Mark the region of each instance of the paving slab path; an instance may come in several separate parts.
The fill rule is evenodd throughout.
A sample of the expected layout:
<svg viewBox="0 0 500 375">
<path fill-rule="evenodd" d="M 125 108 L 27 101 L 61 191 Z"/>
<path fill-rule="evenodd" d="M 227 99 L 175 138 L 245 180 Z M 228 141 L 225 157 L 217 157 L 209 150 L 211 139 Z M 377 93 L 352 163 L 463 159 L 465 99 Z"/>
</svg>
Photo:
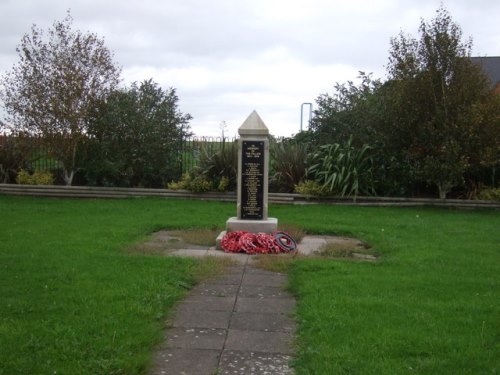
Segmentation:
<svg viewBox="0 0 500 375">
<path fill-rule="evenodd" d="M 149 243 L 143 244 L 144 248 L 160 251 L 166 247 L 164 255 L 191 257 L 229 257 L 236 265 L 229 268 L 226 273 L 216 278 L 205 282 L 192 289 L 186 299 L 177 305 L 172 318 L 165 333 L 165 341 L 155 354 L 151 375 L 222 375 L 226 374 L 269 375 L 294 374 L 290 362 L 294 353 L 294 335 L 296 328 L 294 319 L 295 299 L 283 289 L 288 279 L 286 275 L 263 270 L 253 266 L 255 256 L 239 253 L 226 253 L 211 247 L 187 245 L 167 231 L 161 231 L 156 233 Z M 335 244 L 354 249 L 361 249 L 366 245 L 357 239 L 327 236 L 305 236 L 298 246 L 297 252 L 303 256 L 313 255 L 326 244 Z M 166 244 L 171 245 L 172 240 L 180 246 L 171 250 Z"/>
<path fill-rule="evenodd" d="M 227 272 L 216 278 L 203 282 L 190 291 L 188 297 L 177 306 L 166 333 L 166 339 L 155 355 L 152 375 L 191 375 L 256 374 L 294 374 L 289 364 L 294 352 L 294 335 L 296 327 L 293 317 L 296 302 L 292 296 L 284 290 L 287 279 L 286 275 L 255 268 L 247 261 L 242 264 L 228 268 Z"/>
</svg>

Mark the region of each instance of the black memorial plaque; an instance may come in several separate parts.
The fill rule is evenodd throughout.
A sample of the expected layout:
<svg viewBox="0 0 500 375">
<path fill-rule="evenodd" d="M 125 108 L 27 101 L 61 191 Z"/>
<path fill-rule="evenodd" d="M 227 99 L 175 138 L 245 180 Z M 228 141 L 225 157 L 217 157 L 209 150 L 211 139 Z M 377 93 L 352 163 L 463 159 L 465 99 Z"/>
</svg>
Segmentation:
<svg viewBox="0 0 500 375">
<path fill-rule="evenodd" d="M 240 186 L 241 192 L 241 219 L 254 220 L 263 220 L 264 172 L 264 141 L 242 141 L 242 151 L 241 182 Z"/>
</svg>

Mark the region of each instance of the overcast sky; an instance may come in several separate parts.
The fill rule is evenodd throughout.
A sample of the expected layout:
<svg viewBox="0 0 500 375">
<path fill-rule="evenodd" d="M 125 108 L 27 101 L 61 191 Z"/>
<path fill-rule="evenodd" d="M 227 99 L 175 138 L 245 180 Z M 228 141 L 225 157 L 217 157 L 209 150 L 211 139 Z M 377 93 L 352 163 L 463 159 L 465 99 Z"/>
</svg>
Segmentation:
<svg viewBox="0 0 500 375">
<path fill-rule="evenodd" d="M 16 49 L 24 33 L 29 33 L 32 23 L 46 29 L 56 20 L 63 20 L 69 7 L 74 20 L 74 29 L 94 32 L 105 39 L 107 47 L 114 52 L 114 61 L 122 67 L 123 85 L 151 78 L 165 88 L 172 87 L 178 89 L 180 111 L 192 114 L 191 128 L 198 135 L 219 135 L 222 121 L 227 123 L 226 134 L 232 136 L 254 108 L 274 135 L 290 135 L 300 130 L 300 104 L 314 101 L 320 94 L 333 91 L 334 83 L 357 79 L 358 71 L 373 72 L 375 78 L 384 78 L 390 40 L 402 30 L 416 37 L 420 20 L 430 21 L 442 2 L 435 0 L 163 0 L 73 0 L 0 0 L 0 74 L 5 74 L 18 60 Z M 465 38 L 471 36 L 474 42 L 473 54 L 477 56 L 500 56 L 500 0 L 449 0 L 442 3 L 462 29 Z"/>
</svg>

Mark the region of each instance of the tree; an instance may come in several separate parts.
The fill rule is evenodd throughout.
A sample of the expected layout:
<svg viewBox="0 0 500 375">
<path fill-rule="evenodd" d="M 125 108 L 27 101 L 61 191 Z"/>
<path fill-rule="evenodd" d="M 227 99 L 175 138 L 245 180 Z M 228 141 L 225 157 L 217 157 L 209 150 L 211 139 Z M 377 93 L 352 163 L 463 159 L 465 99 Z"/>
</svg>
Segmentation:
<svg viewBox="0 0 500 375">
<path fill-rule="evenodd" d="M 86 176 L 90 183 L 98 185 L 164 187 L 169 182 L 180 177 L 180 163 L 182 140 L 189 135 L 189 122 L 192 117 L 188 114 L 183 114 L 178 108 L 178 97 L 174 88 L 164 90 L 151 79 L 138 84 L 134 82 L 129 89 L 116 90 L 97 107 L 97 111 L 89 128 L 89 153 L 86 165 Z"/>
<path fill-rule="evenodd" d="M 371 142 L 374 129 L 373 128 L 377 118 L 372 112 L 378 110 L 374 103 L 376 91 L 381 87 L 381 81 L 372 79 L 372 75 L 360 71 L 360 77 L 361 81 L 359 85 L 355 85 L 352 81 L 342 84 L 337 83 L 334 88 L 335 92 L 332 95 L 328 94 L 322 94 L 316 100 L 317 108 L 314 112 L 314 116 L 311 123 L 311 128 L 316 135 L 316 140 L 318 144 L 335 143 L 344 143 L 350 140 L 357 146 Z"/>
<path fill-rule="evenodd" d="M 462 42 L 462 33 L 460 27 L 452 21 L 450 14 L 442 6 L 437 12 L 436 17 L 428 24 L 422 19 L 419 30 L 420 36 L 418 40 L 400 33 L 398 37 L 391 40 L 391 45 L 388 69 L 389 78 L 395 81 L 393 94 L 392 107 L 396 122 L 392 123 L 393 134 L 397 135 L 402 148 L 406 150 L 408 158 L 418 167 L 422 179 L 437 186 L 440 198 L 445 198 L 448 192 L 463 181 L 464 172 L 480 151 L 476 140 L 483 131 L 485 117 L 481 110 L 491 91 L 486 76 L 477 65 L 473 64 L 470 58 L 472 43 L 471 39 Z M 492 138 L 499 137 L 493 133 Z"/>
<path fill-rule="evenodd" d="M 320 95 L 316 100 L 317 108 L 314 112 L 312 124 L 313 134 L 307 135 L 311 139 L 313 144 L 348 144 L 359 150 L 369 145 L 373 165 L 371 170 L 373 174 L 373 190 L 382 195 L 405 195 L 414 181 L 413 170 L 407 158 L 401 150 L 400 135 L 395 132 L 394 125 L 397 121 L 397 113 L 393 113 L 393 109 L 397 108 L 393 103 L 397 85 L 397 81 L 390 81 L 383 83 L 378 79 L 373 79 L 371 74 L 360 73 L 360 81 L 358 85 L 350 81 L 345 84 L 335 84 L 334 93 Z"/>
<path fill-rule="evenodd" d="M 34 24 L 30 34 L 25 34 L 17 48 L 19 62 L 0 79 L 1 88 L 0 95 L 3 100 L 9 118 L 7 122 L 13 131 L 25 131 L 33 135 L 41 136 L 63 167 L 65 184 L 71 185 L 77 168 L 77 152 L 87 132 L 90 119 L 96 104 L 104 99 L 118 85 L 120 69 L 112 62 L 112 53 L 104 46 L 104 41 L 95 34 L 71 30 L 73 20 L 69 12 L 63 21 L 56 21 L 46 34 Z"/>
</svg>

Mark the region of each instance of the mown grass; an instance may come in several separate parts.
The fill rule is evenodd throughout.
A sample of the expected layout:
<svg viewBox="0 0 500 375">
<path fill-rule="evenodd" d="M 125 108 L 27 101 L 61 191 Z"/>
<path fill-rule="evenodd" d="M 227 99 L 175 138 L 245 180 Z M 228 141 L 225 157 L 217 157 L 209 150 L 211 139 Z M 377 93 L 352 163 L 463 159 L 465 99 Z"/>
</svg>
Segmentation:
<svg viewBox="0 0 500 375">
<path fill-rule="evenodd" d="M 165 315 L 171 307 L 202 274 L 210 273 L 213 265 L 186 259 L 133 255 L 124 250 L 129 245 L 142 239 L 154 229 L 161 228 L 200 227 L 229 214 L 230 207 L 223 205 L 214 210 L 217 205 L 186 201 L 144 200 L 111 201 L 101 200 L 66 200 L 0 197 L 0 374 L 132 374 L 145 373 L 154 345 L 159 342 Z"/>
<path fill-rule="evenodd" d="M 469 211 L 321 206 L 271 206 L 270 215 L 312 233 L 339 234 L 357 237 L 370 244 L 381 257 L 376 263 L 342 260 L 297 258 L 279 265 L 290 273 L 290 288 L 298 297 L 298 357 L 295 363 L 297 374 L 486 374 L 499 372 L 500 332 L 500 215 L 494 211 Z M 234 215 L 234 204 L 161 199 L 109 200 L 67 200 L 0 197 L 0 374 L 145 374 L 155 344 L 160 340 L 164 317 L 174 302 L 204 273 L 210 272 L 211 266 L 194 260 L 129 254 L 128 249 L 156 229 L 210 228 L 223 226 L 227 218 Z"/>
<path fill-rule="evenodd" d="M 316 259 L 303 259 L 290 264 L 291 288 L 297 295 L 299 327 L 298 341 L 299 357 L 295 364 L 298 374 L 490 374 L 500 372 L 500 214 L 492 211 L 466 211 L 423 209 L 357 208 L 310 207 L 297 216 L 283 207 L 274 212 L 278 217 L 283 209 L 287 218 L 311 231 L 348 234 L 369 242 L 382 257 L 377 263 Z"/>
</svg>

